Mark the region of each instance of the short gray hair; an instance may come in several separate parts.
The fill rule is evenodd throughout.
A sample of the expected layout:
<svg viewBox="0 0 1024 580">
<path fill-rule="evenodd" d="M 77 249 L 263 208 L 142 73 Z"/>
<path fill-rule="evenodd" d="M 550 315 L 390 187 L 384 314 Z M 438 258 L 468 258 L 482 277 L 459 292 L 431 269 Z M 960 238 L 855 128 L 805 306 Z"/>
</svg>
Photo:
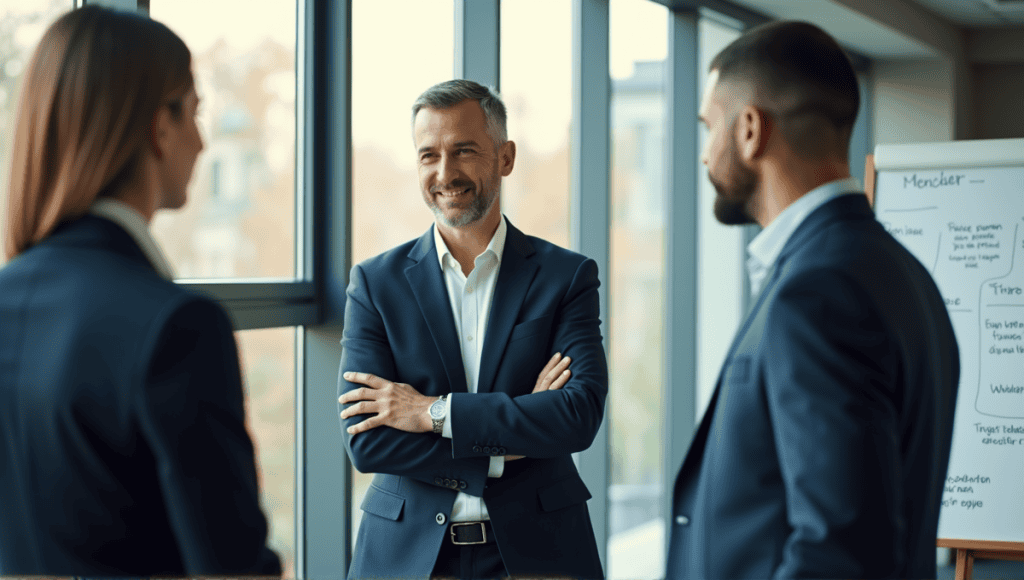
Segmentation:
<svg viewBox="0 0 1024 580">
<path fill-rule="evenodd" d="M 506 109 L 499 95 L 493 89 L 470 80 L 460 79 L 454 79 L 436 84 L 426 90 L 417 98 L 412 107 L 412 115 L 413 121 L 420 110 L 424 108 L 445 109 L 450 108 L 466 100 L 475 100 L 482 108 L 487 124 L 488 135 L 495 141 L 495 147 L 500 146 L 508 141 L 507 130 L 507 116 Z"/>
</svg>

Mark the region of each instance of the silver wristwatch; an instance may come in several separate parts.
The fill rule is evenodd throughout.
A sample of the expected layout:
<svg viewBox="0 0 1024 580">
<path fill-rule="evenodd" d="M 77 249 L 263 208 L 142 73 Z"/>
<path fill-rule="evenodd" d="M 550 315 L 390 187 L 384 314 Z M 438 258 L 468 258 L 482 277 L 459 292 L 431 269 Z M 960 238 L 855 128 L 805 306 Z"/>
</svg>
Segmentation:
<svg viewBox="0 0 1024 580">
<path fill-rule="evenodd" d="M 447 406 L 446 401 L 447 395 L 441 395 L 437 401 L 433 402 L 429 408 L 429 413 L 432 423 L 432 429 L 433 433 L 442 434 L 444 424 L 446 417 Z"/>
</svg>

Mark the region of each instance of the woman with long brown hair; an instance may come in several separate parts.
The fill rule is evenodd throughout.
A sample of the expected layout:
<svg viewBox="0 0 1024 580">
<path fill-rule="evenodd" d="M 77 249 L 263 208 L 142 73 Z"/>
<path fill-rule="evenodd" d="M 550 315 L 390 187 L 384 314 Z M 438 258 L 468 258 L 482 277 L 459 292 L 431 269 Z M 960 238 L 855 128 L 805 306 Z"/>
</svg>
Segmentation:
<svg viewBox="0 0 1024 580">
<path fill-rule="evenodd" d="M 14 136 L 4 247 L 10 261 L 0 272 L 0 548 L 0 575 L 203 575 L 280 574 L 279 558 L 266 547 L 267 522 L 259 506 L 253 445 L 246 429 L 238 356 L 229 318 L 217 304 L 174 285 L 171 269 L 147 228 L 155 210 L 181 208 L 202 141 L 196 122 L 197 99 L 188 47 L 171 30 L 144 15 L 89 6 L 62 15 L 44 34 L 24 75 Z"/>
</svg>

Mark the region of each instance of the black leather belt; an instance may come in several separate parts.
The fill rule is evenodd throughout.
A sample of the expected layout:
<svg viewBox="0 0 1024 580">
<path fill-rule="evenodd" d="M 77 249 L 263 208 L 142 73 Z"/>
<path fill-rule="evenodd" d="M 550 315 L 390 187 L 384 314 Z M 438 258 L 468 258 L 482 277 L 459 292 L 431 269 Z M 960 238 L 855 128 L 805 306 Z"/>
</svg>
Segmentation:
<svg viewBox="0 0 1024 580">
<path fill-rule="evenodd" d="M 494 538 L 490 521 L 481 521 L 477 522 L 456 522 L 451 524 L 449 530 L 449 538 L 454 545 L 476 545 L 494 543 Z"/>
</svg>

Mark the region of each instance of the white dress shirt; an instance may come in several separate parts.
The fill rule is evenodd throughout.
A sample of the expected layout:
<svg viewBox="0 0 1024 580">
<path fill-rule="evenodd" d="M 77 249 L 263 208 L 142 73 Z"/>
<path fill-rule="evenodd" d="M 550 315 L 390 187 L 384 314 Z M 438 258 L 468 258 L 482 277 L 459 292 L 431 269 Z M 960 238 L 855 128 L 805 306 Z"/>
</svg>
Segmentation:
<svg viewBox="0 0 1024 580">
<path fill-rule="evenodd" d="M 139 246 L 151 264 L 162 277 L 168 280 L 174 280 L 174 271 L 156 241 L 152 236 L 145 218 L 133 207 L 123 202 L 110 198 L 100 198 L 90 206 L 89 213 L 110 220 L 122 227 Z"/>
<path fill-rule="evenodd" d="M 857 193 L 863 195 L 859 180 L 851 177 L 828 182 L 810 191 L 792 203 L 783 211 L 748 244 L 747 249 L 749 256 L 746 262 L 751 288 L 751 297 L 757 297 L 789 238 L 811 213 L 824 204 L 841 195 Z"/>
<path fill-rule="evenodd" d="M 441 269 L 447 290 L 460 346 L 466 377 L 466 385 L 470 393 L 477 393 L 480 363 L 489 313 L 500 266 L 507 230 L 506 220 L 503 215 L 498 227 L 484 252 L 475 258 L 474 266 L 468 277 L 464 275 L 458 261 L 453 257 L 435 225 L 434 238 Z M 482 498 L 459 492 L 449 518 L 452 522 L 478 521 L 490 519 Z M 504 457 L 490 457 L 488 477 L 501 477 L 504 466 Z M 442 436 L 452 439 L 451 397 L 447 401 L 447 411 Z"/>
</svg>

